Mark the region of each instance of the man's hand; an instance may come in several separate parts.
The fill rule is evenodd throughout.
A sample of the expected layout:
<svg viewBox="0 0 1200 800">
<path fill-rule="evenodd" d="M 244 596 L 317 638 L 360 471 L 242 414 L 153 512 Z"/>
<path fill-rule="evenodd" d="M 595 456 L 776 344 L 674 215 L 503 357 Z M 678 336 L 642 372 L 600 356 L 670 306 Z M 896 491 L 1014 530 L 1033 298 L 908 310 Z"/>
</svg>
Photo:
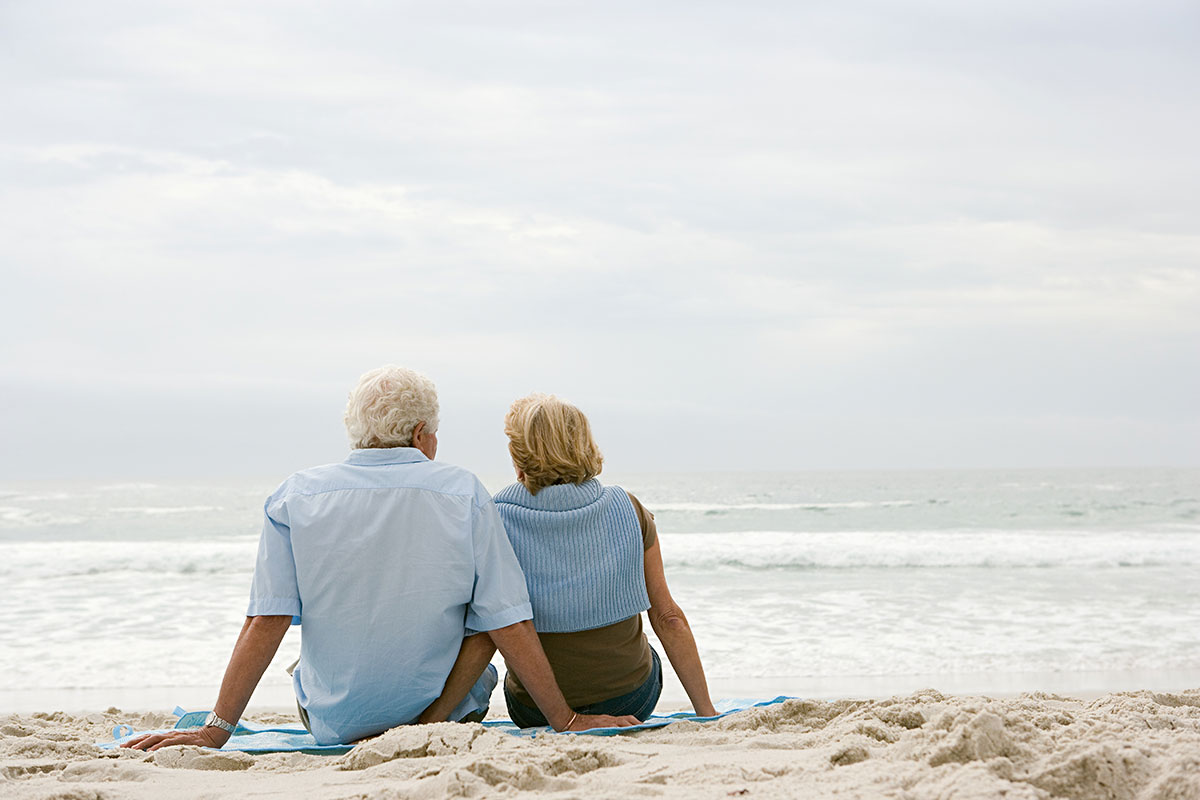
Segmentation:
<svg viewBox="0 0 1200 800">
<path fill-rule="evenodd" d="M 206 726 L 200 728 L 177 730 L 165 733 L 147 734 L 135 738 L 121 745 L 122 748 L 128 748 L 137 750 L 154 751 L 163 747 L 182 745 L 194 745 L 220 749 L 230 738 L 229 732 L 214 726 Z"/>
<path fill-rule="evenodd" d="M 236 721 L 240 718 L 254 690 L 278 648 L 291 623 L 291 616 L 285 615 L 247 617 L 226 670 L 217 702 L 213 710 L 221 719 Z M 163 747 L 177 745 L 194 745 L 221 748 L 230 738 L 230 733 L 213 725 L 200 728 L 178 730 L 160 734 L 145 734 L 120 746 L 127 748 L 152 751 Z"/>
<path fill-rule="evenodd" d="M 642 723 L 634 716 L 628 715 L 617 717 L 606 715 L 586 715 L 578 714 L 565 732 L 583 731 L 595 728 L 620 727 L 627 727 Z"/>
</svg>

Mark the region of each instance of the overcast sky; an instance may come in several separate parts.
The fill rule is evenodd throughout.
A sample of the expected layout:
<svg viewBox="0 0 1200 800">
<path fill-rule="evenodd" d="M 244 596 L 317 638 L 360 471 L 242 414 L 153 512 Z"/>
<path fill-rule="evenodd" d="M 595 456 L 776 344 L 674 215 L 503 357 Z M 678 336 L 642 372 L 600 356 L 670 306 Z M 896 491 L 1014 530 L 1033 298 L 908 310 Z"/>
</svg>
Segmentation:
<svg viewBox="0 0 1200 800">
<path fill-rule="evenodd" d="M 610 466 L 621 470 L 1138 465 L 1200 465 L 1200 5 L 1183 2 L 658 2 L 68 2 L 11 0 L 0 4 L 0 269 L 1 478 L 279 474 L 344 456 L 343 408 L 347 391 L 362 371 L 389 361 L 426 371 L 442 394 L 441 457 L 485 473 L 506 467 L 502 418 L 512 399 L 532 390 L 560 393 L 590 413 Z"/>
</svg>

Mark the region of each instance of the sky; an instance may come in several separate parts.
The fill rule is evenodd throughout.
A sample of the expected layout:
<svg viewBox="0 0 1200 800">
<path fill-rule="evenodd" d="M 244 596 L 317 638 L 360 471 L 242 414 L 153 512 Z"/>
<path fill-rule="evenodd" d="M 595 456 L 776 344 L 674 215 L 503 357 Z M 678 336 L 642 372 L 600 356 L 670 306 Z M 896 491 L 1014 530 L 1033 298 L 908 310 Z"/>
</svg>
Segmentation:
<svg viewBox="0 0 1200 800">
<path fill-rule="evenodd" d="M 438 383 L 442 406 L 440 458 L 491 474 L 508 466 L 501 421 L 511 400 L 533 390 L 558 393 L 589 413 L 609 467 L 629 471 L 1200 465 L 1200 7 L 1193 2 L 1044 1 L 766 2 L 111 2 L 10 0 L 0 4 L 0 278 L 0 480 L 279 474 L 344 457 L 347 445 L 341 418 L 348 390 L 363 371 L 388 362 L 419 369 Z"/>
</svg>

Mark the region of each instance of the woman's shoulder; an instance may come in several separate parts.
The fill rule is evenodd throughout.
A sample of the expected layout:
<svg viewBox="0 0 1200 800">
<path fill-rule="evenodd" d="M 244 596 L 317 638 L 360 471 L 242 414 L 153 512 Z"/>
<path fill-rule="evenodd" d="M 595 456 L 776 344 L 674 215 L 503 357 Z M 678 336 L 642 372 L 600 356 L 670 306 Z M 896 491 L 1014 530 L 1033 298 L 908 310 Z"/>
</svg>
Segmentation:
<svg viewBox="0 0 1200 800">
<path fill-rule="evenodd" d="M 492 494 L 492 500 L 498 505 L 520 503 L 530 494 L 525 486 L 519 482 L 515 482 Z"/>
<path fill-rule="evenodd" d="M 657 534 L 654 514 L 648 510 L 634 494 L 619 486 L 608 487 L 619 490 L 629 499 L 638 522 L 643 542 L 643 549 L 649 549 L 657 540 Z"/>
<path fill-rule="evenodd" d="M 628 498 L 639 516 L 643 513 L 649 513 L 641 502 L 634 493 L 619 485 L 613 484 L 604 487 L 604 490 L 617 493 L 622 494 Z"/>
</svg>

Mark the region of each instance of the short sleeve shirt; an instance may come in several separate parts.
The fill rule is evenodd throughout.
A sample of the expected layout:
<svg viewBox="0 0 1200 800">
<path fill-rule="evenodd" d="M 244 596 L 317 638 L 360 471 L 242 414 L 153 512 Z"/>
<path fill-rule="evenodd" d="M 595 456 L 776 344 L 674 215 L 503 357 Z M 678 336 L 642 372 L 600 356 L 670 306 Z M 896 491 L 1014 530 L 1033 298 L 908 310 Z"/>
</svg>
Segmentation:
<svg viewBox="0 0 1200 800">
<path fill-rule="evenodd" d="M 292 677 L 298 701 L 307 711 L 313 735 L 321 744 L 347 742 L 411 721 L 440 694 L 466 633 L 498 629 L 533 617 L 525 581 L 491 497 L 471 472 L 430 460 L 414 448 L 354 450 L 345 462 L 295 473 L 268 498 L 247 615 L 291 615 L 302 628 L 301 659 Z"/>
</svg>

